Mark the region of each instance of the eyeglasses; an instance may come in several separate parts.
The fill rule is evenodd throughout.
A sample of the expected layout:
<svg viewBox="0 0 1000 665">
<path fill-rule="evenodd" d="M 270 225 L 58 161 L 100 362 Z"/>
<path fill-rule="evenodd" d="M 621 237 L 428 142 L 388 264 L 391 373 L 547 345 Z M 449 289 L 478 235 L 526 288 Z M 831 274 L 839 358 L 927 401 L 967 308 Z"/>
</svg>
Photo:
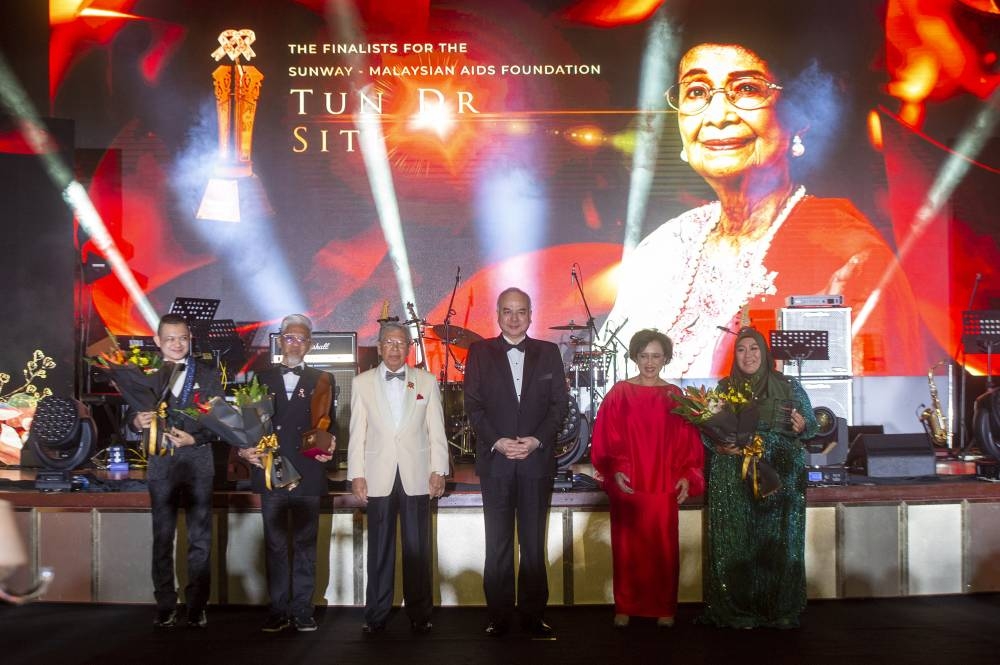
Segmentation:
<svg viewBox="0 0 1000 665">
<path fill-rule="evenodd" d="M 403 340 L 391 339 L 387 339 L 381 341 L 382 346 L 396 348 L 403 348 L 408 346 L 409 342 Z"/>
<path fill-rule="evenodd" d="M 289 334 L 285 334 L 280 337 L 287 344 L 304 344 L 310 340 L 310 338 L 301 335 Z"/>
<path fill-rule="evenodd" d="M 665 95 L 669 106 L 684 115 L 697 115 L 707 108 L 716 93 L 722 92 L 730 104 L 741 110 L 756 110 L 766 105 L 774 95 L 775 91 L 783 90 L 782 86 L 759 77 L 744 77 L 730 80 L 723 88 L 712 88 L 706 83 L 699 81 L 681 82 L 672 86 Z"/>
</svg>

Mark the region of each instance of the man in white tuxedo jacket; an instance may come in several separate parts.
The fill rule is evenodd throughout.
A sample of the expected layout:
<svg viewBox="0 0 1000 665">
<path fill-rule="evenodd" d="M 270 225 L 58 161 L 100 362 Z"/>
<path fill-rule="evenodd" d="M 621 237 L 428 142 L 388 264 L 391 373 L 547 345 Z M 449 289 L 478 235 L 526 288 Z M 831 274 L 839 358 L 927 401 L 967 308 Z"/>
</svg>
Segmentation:
<svg viewBox="0 0 1000 665">
<path fill-rule="evenodd" d="M 353 495 L 367 506 L 368 527 L 367 581 L 364 632 L 370 635 L 384 631 L 393 600 L 397 515 L 400 522 L 403 551 L 403 592 L 404 604 L 414 633 L 426 633 L 431 629 L 432 591 L 432 550 L 430 534 L 430 499 L 443 496 L 449 465 L 448 449 L 439 387 L 433 374 L 406 364 L 412 342 L 408 328 L 396 323 L 383 324 L 379 337 L 380 366 L 356 376 L 352 383 L 348 470 Z"/>
</svg>

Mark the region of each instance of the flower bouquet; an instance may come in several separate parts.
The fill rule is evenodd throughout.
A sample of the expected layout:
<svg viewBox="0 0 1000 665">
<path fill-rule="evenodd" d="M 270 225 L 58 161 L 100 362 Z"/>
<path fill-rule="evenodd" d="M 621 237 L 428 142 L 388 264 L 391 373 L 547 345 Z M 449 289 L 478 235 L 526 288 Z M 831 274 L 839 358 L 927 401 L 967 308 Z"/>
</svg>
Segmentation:
<svg viewBox="0 0 1000 665">
<path fill-rule="evenodd" d="M 699 428 L 710 439 L 720 446 L 735 446 L 743 457 L 741 475 L 747 482 L 755 498 L 763 498 L 779 490 L 782 485 L 777 473 L 763 458 L 763 440 L 757 432 L 759 412 L 749 384 L 740 386 L 718 387 L 708 390 L 703 386 L 696 388 L 690 385 L 676 400 L 678 405 L 673 411 Z"/>
<path fill-rule="evenodd" d="M 208 401 L 179 411 L 183 415 L 193 419 L 227 443 L 238 448 L 254 448 L 264 454 L 263 464 L 267 489 L 286 487 L 290 490 L 297 485 L 301 476 L 288 460 L 277 453 L 279 441 L 273 431 L 272 419 L 274 412 L 273 397 L 255 376 L 252 382 L 234 389 L 234 405 L 217 395 Z"/>
<path fill-rule="evenodd" d="M 107 373 L 129 407 L 136 412 L 153 412 L 155 416 L 150 426 L 142 430 L 142 450 L 150 456 L 172 454 L 173 448 L 169 441 L 164 442 L 163 433 L 167 424 L 166 398 L 178 374 L 184 370 L 185 364 L 166 361 L 158 354 L 135 347 L 126 353 L 119 347 L 116 339 L 111 336 L 113 346 L 111 350 L 87 359 L 92 366 Z"/>
</svg>

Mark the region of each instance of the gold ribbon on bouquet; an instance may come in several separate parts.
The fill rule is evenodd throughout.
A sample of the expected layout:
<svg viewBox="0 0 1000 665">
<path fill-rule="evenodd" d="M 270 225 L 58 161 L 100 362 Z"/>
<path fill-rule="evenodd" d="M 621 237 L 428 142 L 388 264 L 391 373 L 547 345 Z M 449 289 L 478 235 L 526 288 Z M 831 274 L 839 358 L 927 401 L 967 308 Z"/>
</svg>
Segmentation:
<svg viewBox="0 0 1000 665">
<path fill-rule="evenodd" d="M 760 498 L 760 487 L 758 471 L 758 463 L 762 459 L 764 451 L 763 438 L 758 434 L 754 434 L 749 444 L 742 449 L 743 459 L 741 478 L 746 481 L 748 474 L 752 474 L 751 482 L 754 498 Z"/>
<path fill-rule="evenodd" d="M 272 481 L 271 477 L 274 455 L 278 448 L 278 441 L 276 433 L 271 433 L 261 438 L 254 450 L 266 454 L 263 463 L 265 474 L 265 485 L 268 490 L 272 490 Z"/>
</svg>

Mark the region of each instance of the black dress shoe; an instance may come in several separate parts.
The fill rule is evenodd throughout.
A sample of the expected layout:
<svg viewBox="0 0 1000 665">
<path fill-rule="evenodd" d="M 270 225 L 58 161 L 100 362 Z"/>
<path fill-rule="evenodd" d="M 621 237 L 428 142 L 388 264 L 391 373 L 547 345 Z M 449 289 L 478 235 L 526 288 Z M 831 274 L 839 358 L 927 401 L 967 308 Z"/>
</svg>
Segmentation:
<svg viewBox="0 0 1000 665">
<path fill-rule="evenodd" d="M 261 632 L 274 633 L 280 632 L 286 629 L 291 625 L 290 620 L 287 616 L 276 614 L 271 614 L 266 620 L 264 624 L 261 628 Z"/>
<path fill-rule="evenodd" d="M 312 632 L 318 630 L 318 624 L 312 616 L 308 616 L 306 617 L 297 617 L 293 618 L 293 624 L 297 632 Z"/>
<path fill-rule="evenodd" d="M 176 608 L 172 608 L 168 609 L 159 609 L 156 617 L 153 623 L 154 627 L 159 628 L 171 628 L 176 625 L 177 615 Z"/>
<path fill-rule="evenodd" d="M 484 631 L 489 637 L 503 637 L 508 631 L 508 624 L 501 622 L 489 622 Z"/>
<path fill-rule="evenodd" d="M 432 623 L 428 620 L 424 620 L 422 621 L 411 621 L 411 631 L 416 634 L 426 634 L 432 631 Z"/>
<path fill-rule="evenodd" d="M 554 629 L 542 619 L 536 619 L 534 620 L 529 620 L 522 623 L 522 628 L 534 637 L 538 637 L 545 638 L 554 636 Z"/>
<path fill-rule="evenodd" d="M 187 615 L 187 626 L 194 628 L 207 628 L 207 615 L 204 609 L 199 610 L 189 611 Z"/>
<path fill-rule="evenodd" d="M 362 628 L 362 632 L 367 635 L 374 635 L 378 633 L 384 632 L 386 628 L 386 624 L 383 622 L 375 622 L 371 623 L 367 623 L 363 624 Z"/>
</svg>

